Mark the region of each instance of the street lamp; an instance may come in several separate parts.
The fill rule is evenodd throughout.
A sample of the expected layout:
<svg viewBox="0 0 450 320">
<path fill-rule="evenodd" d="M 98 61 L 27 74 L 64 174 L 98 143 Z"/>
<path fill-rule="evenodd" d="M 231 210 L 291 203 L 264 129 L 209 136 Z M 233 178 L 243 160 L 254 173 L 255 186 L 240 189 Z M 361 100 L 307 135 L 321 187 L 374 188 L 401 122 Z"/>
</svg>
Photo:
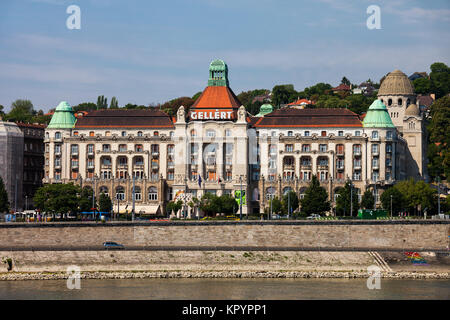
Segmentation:
<svg viewBox="0 0 450 320">
<path fill-rule="evenodd" d="M 240 186 L 240 220 L 242 220 L 242 176 L 239 176 Z"/>
<path fill-rule="evenodd" d="M 391 203 L 390 202 L 391 206 L 391 219 L 392 217 L 392 213 L 393 215 L 392 208 L 392 200 L 393 196 L 391 193 L 390 197 Z"/>
<path fill-rule="evenodd" d="M 352 217 L 353 211 L 353 190 L 352 179 L 350 179 L 351 197 L 350 210 L 351 208 L 350 212 L 350 216 Z"/>
<path fill-rule="evenodd" d="M 186 209 L 186 201 L 187 197 L 186 199 L 187 193 L 187 179 L 186 175 L 184 179 L 185 185 L 184 200 L 184 204 L 183 215 L 186 219 L 187 214 Z"/>
</svg>

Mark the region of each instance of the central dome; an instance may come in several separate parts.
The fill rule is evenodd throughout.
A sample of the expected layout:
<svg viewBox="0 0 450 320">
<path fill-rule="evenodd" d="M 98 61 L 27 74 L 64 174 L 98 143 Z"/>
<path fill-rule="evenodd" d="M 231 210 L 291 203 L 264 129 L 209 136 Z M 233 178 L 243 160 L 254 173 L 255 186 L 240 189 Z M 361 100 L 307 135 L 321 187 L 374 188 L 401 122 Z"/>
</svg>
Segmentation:
<svg viewBox="0 0 450 320">
<path fill-rule="evenodd" d="M 389 73 L 381 84 L 378 92 L 378 96 L 383 95 L 414 95 L 414 89 L 410 81 L 406 75 L 402 71 L 398 70 L 393 70 L 395 71 Z"/>
</svg>

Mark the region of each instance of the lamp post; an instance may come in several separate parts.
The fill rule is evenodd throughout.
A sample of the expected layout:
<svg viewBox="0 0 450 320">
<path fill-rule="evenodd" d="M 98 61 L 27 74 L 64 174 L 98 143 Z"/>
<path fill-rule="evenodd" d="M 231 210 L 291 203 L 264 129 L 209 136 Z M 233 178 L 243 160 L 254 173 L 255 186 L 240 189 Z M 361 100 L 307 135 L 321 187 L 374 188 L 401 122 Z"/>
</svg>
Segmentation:
<svg viewBox="0 0 450 320">
<path fill-rule="evenodd" d="M 137 175 L 133 174 L 133 180 L 132 197 L 132 221 L 136 220 L 135 219 L 135 180 L 136 176 Z"/>
<path fill-rule="evenodd" d="M 350 207 L 351 211 L 350 209 L 350 217 L 352 217 L 353 211 L 353 190 L 352 179 L 350 179 L 350 189 L 351 193 L 350 191 L 351 198 L 350 201 L 351 199 Z"/>
<path fill-rule="evenodd" d="M 391 193 L 390 197 L 391 203 L 390 202 L 391 208 L 391 219 L 393 214 L 392 209 L 392 202 L 393 196 Z"/>
<path fill-rule="evenodd" d="M 240 186 L 240 220 L 242 220 L 242 176 L 239 176 Z"/>
<path fill-rule="evenodd" d="M 288 192 L 288 214 L 287 215 L 289 221 L 290 209 L 290 189 Z"/>
<path fill-rule="evenodd" d="M 438 214 L 440 214 L 440 178 L 438 175 L 437 179 L 438 187 Z"/>
<path fill-rule="evenodd" d="M 377 188 L 376 190 L 377 179 L 375 179 L 374 188 L 374 210 L 376 210 L 377 196 Z"/>
<path fill-rule="evenodd" d="M 186 207 L 187 191 L 187 179 L 186 175 L 184 179 L 185 185 L 185 189 L 183 202 L 184 202 L 183 216 L 185 217 L 187 216 Z"/>
</svg>

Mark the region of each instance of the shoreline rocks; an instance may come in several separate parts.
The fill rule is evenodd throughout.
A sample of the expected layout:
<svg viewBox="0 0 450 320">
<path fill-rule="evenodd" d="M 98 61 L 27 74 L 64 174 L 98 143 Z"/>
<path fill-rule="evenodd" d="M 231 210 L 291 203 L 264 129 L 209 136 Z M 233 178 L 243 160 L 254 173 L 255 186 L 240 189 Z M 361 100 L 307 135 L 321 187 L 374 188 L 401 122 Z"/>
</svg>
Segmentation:
<svg viewBox="0 0 450 320">
<path fill-rule="evenodd" d="M 172 279 L 181 278 L 223 278 L 227 279 L 244 278 L 248 279 L 255 278 L 287 278 L 291 279 L 298 278 L 305 279 L 309 278 L 324 279 L 345 279 L 368 278 L 369 274 L 364 272 L 344 271 L 339 272 L 335 271 L 323 272 L 325 271 L 228 271 L 135 271 L 93 271 L 91 272 L 82 272 L 80 276 L 83 279 L 137 279 L 160 278 L 168 278 Z M 0 273 L 0 281 L 40 280 L 63 280 L 68 278 L 67 273 L 57 272 L 10 272 L 6 273 Z M 446 272 L 441 273 L 431 272 L 382 272 L 382 278 L 389 279 L 450 279 L 450 273 Z"/>
</svg>

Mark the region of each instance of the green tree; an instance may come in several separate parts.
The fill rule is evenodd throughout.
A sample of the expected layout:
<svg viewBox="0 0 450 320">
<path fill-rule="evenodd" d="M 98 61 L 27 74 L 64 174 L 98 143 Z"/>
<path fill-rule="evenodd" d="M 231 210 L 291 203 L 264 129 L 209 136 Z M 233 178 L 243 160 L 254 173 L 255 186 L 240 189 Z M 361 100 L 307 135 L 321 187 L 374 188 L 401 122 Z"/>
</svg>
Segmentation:
<svg viewBox="0 0 450 320">
<path fill-rule="evenodd" d="M 8 195 L 6 190 L 5 185 L 1 176 L 0 177 L 0 212 L 3 213 L 9 212 L 9 206 Z"/>
<path fill-rule="evenodd" d="M 230 195 L 226 194 L 219 197 L 220 212 L 225 214 L 226 215 L 231 215 L 237 213 L 239 209 L 239 206 L 235 198 Z"/>
<path fill-rule="evenodd" d="M 450 92 L 450 69 L 445 63 L 437 62 L 430 66 L 431 71 L 430 75 L 431 87 L 431 92 L 434 92 L 436 94 L 436 98 L 440 98 L 446 95 Z"/>
<path fill-rule="evenodd" d="M 183 202 L 180 200 L 176 201 L 172 201 L 167 204 L 166 209 L 169 214 L 173 213 L 172 212 L 172 211 L 176 214 L 182 207 L 183 206 Z"/>
<path fill-rule="evenodd" d="M 272 92 L 272 101 L 274 105 L 274 106 L 278 107 L 282 104 L 286 104 L 291 102 L 297 98 L 297 93 L 294 89 L 294 87 L 291 83 L 286 85 L 277 85 L 273 87 Z"/>
<path fill-rule="evenodd" d="M 15 101 L 14 101 L 11 106 L 11 110 L 5 117 L 7 120 L 19 122 L 29 122 L 33 116 L 36 112 L 34 111 L 32 102 L 29 100 L 25 100 L 19 99 Z"/>
<path fill-rule="evenodd" d="M 196 101 L 200 96 L 202 93 L 202 91 L 200 91 L 198 92 L 192 96 L 192 100 Z"/>
<path fill-rule="evenodd" d="M 116 97 L 112 97 L 110 104 L 110 109 L 117 109 L 119 108 L 117 99 Z"/>
<path fill-rule="evenodd" d="M 220 213 L 220 209 L 221 210 L 219 197 L 211 193 L 207 192 L 202 196 L 201 201 L 199 207 L 207 216 L 212 216 L 218 213 Z"/>
<path fill-rule="evenodd" d="M 96 110 L 97 108 L 97 104 L 90 102 L 85 102 L 77 105 L 72 108 L 74 112 L 83 111 L 89 111 Z"/>
<path fill-rule="evenodd" d="M 4 110 L 4 106 L 2 105 L 0 105 L 0 116 L 3 117 L 5 115 Z"/>
<path fill-rule="evenodd" d="M 450 130 L 447 129 L 450 127 L 450 97 L 446 96 L 435 101 L 430 108 L 430 120 L 427 127 L 428 135 L 428 148 L 427 152 L 428 162 L 428 169 L 430 176 L 434 179 L 439 176 L 444 180 L 447 180 L 450 175 L 450 151 L 448 147 L 450 144 Z"/>
<path fill-rule="evenodd" d="M 272 214 L 280 214 L 282 211 L 282 202 L 277 198 L 279 197 L 274 197 L 273 199 L 269 200 L 268 204 L 269 204 L 268 208 L 267 209 L 270 214 L 270 208 L 272 208 Z"/>
<path fill-rule="evenodd" d="M 305 190 L 305 194 L 304 198 L 300 200 L 301 210 L 302 213 L 307 215 L 316 214 L 322 214 L 330 210 L 330 203 L 328 199 L 328 194 L 325 188 L 321 187 L 317 177 L 313 175 L 309 187 Z"/>
<path fill-rule="evenodd" d="M 431 93 L 431 82 L 429 79 L 425 78 L 417 78 L 419 79 L 415 79 L 413 82 L 414 89 L 416 94 L 427 94 Z"/>
<path fill-rule="evenodd" d="M 436 200 L 436 190 L 428 184 L 423 181 L 416 181 L 412 178 L 404 181 L 398 182 L 395 186 L 402 194 L 404 198 L 404 205 L 406 209 L 410 214 L 417 215 L 419 207 L 420 206 L 422 210 L 426 208 L 430 211 L 430 208 L 435 208 L 434 203 Z"/>
<path fill-rule="evenodd" d="M 392 215 L 395 216 L 404 209 L 405 203 L 405 199 L 403 195 L 399 190 L 398 188 L 394 187 L 390 187 L 383 192 L 381 196 L 381 202 L 383 209 L 388 210 L 389 213 L 391 209 L 391 195 L 392 197 Z"/>
<path fill-rule="evenodd" d="M 99 200 L 99 211 L 102 212 L 110 212 L 112 208 L 112 202 L 110 197 L 102 192 L 100 195 Z"/>
<path fill-rule="evenodd" d="M 295 191 L 288 191 L 282 198 L 282 213 L 285 214 L 289 213 L 290 217 L 294 211 L 299 208 L 299 199 Z M 289 208 L 288 208 L 290 205 L 291 212 L 288 212 Z"/>
<path fill-rule="evenodd" d="M 104 95 L 100 95 L 102 96 L 98 96 L 97 103 L 97 109 L 107 109 L 108 107 L 107 98 L 104 97 Z"/>
<path fill-rule="evenodd" d="M 71 184 L 49 184 L 39 188 L 36 192 L 33 200 L 37 208 L 44 212 L 52 214 L 63 213 L 63 214 L 70 213 L 78 213 L 78 205 L 80 200 L 81 188 L 78 186 Z"/>
<path fill-rule="evenodd" d="M 341 81 L 341 84 L 344 84 L 350 86 L 351 84 L 350 80 L 349 80 L 344 76 Z"/>
<path fill-rule="evenodd" d="M 375 200 L 373 195 L 371 191 L 370 190 L 366 190 L 363 195 L 361 201 L 360 207 L 363 209 L 372 209 L 374 208 Z"/>
<path fill-rule="evenodd" d="M 79 204 L 79 208 L 80 212 L 86 212 L 91 211 L 92 205 L 92 201 L 93 191 L 91 187 L 87 186 L 84 186 L 82 190 L 80 195 Z M 96 203 L 95 206 L 96 208 Z"/>
<path fill-rule="evenodd" d="M 357 211 L 359 207 L 358 197 L 357 193 L 356 188 L 351 186 L 351 181 L 347 180 L 343 188 L 342 187 L 338 193 L 338 196 L 336 200 L 336 215 L 341 216 L 347 216 L 352 215 L 350 216 L 357 217 Z M 351 213 L 351 208 L 353 210 Z M 351 205 L 352 202 L 352 207 Z"/>
</svg>

